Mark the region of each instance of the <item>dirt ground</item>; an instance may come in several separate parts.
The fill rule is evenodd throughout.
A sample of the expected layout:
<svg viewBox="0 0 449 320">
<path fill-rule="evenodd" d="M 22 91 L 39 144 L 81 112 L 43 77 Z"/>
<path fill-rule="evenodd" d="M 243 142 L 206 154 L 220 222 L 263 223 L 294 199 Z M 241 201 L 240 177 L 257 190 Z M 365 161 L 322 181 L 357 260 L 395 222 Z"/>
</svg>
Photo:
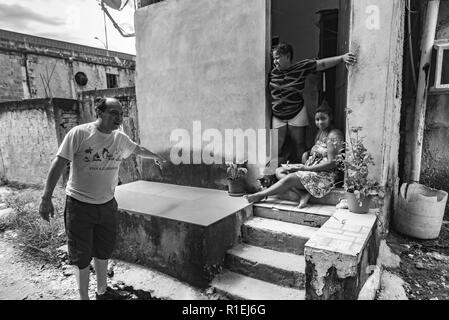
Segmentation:
<svg viewBox="0 0 449 320">
<path fill-rule="evenodd" d="M 66 264 L 62 254 L 60 262 L 54 263 L 47 262 L 31 251 L 26 249 L 17 240 L 17 235 L 13 229 L 0 232 L 0 300 L 78 300 L 78 293 L 76 289 L 76 279 L 70 266 Z M 444 220 L 439 238 L 426 241 L 414 239 L 398 234 L 392 229 L 387 239 L 387 243 L 391 250 L 399 256 L 401 260 L 400 267 L 386 270 L 404 279 L 404 289 L 409 300 L 449 300 L 449 222 Z M 129 288 L 124 287 L 124 283 L 114 282 L 113 277 L 109 279 L 111 286 L 119 289 L 132 300 L 152 299 L 147 295 L 141 295 Z M 93 300 L 95 292 L 95 278 L 92 273 L 89 292 Z"/>
<path fill-rule="evenodd" d="M 449 300 L 449 222 L 444 221 L 439 237 L 434 240 L 419 240 L 401 235 L 391 230 L 387 242 L 389 246 L 394 252 L 400 256 L 401 262 L 399 268 L 392 269 L 388 270 L 401 278 L 405 281 L 404 288 L 408 298 L 411 300 Z"/>
</svg>

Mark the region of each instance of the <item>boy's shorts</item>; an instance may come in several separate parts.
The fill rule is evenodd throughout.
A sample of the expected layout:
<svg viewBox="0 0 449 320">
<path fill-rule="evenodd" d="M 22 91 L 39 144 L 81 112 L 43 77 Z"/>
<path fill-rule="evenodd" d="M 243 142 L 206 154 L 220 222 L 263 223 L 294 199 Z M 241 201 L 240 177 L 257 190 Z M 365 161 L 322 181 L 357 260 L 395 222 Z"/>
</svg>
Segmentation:
<svg viewBox="0 0 449 320">
<path fill-rule="evenodd" d="M 295 127 L 304 127 L 309 126 L 309 123 L 307 109 L 305 105 L 304 105 L 302 109 L 294 118 L 287 120 L 282 120 L 278 118 L 275 116 L 273 116 L 272 123 L 272 128 L 274 129 L 278 129 L 287 125 Z"/>
<path fill-rule="evenodd" d="M 64 214 L 64 218 L 66 233 L 68 240 L 68 250 L 69 264 L 78 266 L 79 269 L 83 269 L 89 266 L 92 256 L 104 260 L 109 259 L 114 249 L 118 227 L 118 208 L 116 200 L 114 198 L 108 202 L 103 204 L 91 204 L 79 201 L 72 197 L 67 196 Z"/>
</svg>

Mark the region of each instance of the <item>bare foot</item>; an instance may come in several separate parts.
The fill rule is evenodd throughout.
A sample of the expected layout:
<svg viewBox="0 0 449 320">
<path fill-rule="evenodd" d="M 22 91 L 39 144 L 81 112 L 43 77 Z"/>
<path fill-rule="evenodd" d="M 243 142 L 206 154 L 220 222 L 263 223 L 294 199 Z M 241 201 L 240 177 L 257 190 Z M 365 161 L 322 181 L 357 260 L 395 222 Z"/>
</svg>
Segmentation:
<svg viewBox="0 0 449 320">
<path fill-rule="evenodd" d="M 254 193 L 256 194 L 246 195 L 244 197 L 248 202 L 252 203 L 259 202 L 265 198 L 266 198 L 265 196 L 258 194 L 260 193 Z"/>
<path fill-rule="evenodd" d="M 298 208 L 304 208 L 306 207 L 311 196 L 308 192 L 306 193 L 301 193 L 301 197 L 300 204 L 299 202 Z"/>
</svg>

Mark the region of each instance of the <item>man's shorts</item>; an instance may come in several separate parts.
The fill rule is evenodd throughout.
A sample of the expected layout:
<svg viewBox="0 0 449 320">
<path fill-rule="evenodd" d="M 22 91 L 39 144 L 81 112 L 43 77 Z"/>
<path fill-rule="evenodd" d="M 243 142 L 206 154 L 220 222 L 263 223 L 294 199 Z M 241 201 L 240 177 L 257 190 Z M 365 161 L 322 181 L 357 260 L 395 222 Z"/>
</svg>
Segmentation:
<svg viewBox="0 0 449 320">
<path fill-rule="evenodd" d="M 293 118 L 288 120 L 282 120 L 274 116 L 273 115 L 272 124 L 272 128 L 274 129 L 278 129 L 287 125 L 297 127 L 304 127 L 309 126 L 309 124 L 307 110 L 306 106 L 303 106 L 302 110 Z"/>
<path fill-rule="evenodd" d="M 109 259 L 114 249 L 118 227 L 118 207 L 115 198 L 104 204 L 91 204 L 79 201 L 72 197 L 67 196 L 64 214 L 65 227 L 68 240 L 68 250 L 69 264 L 78 266 L 79 269 L 83 269 L 89 266 L 92 256 L 103 260 Z"/>
</svg>

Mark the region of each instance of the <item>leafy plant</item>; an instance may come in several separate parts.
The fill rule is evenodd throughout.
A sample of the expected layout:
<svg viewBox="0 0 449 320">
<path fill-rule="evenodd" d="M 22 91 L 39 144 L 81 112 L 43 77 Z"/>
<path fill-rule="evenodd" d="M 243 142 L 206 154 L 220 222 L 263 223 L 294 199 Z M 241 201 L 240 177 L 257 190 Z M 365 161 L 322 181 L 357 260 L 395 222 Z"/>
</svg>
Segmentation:
<svg viewBox="0 0 449 320">
<path fill-rule="evenodd" d="M 347 126 L 350 131 L 350 141 L 345 143 L 345 153 L 337 155 L 337 162 L 339 169 L 344 170 L 345 173 L 344 188 L 346 192 L 353 193 L 359 201 L 368 196 L 375 196 L 378 198 L 383 198 L 385 194 L 384 187 L 379 184 L 375 179 L 368 177 L 369 170 L 369 166 L 374 164 L 374 159 L 364 144 L 364 138 L 360 134 L 363 128 L 359 126 L 353 127 L 349 127 L 349 122 Z M 353 112 L 349 109 L 347 109 L 347 115 Z"/>
<path fill-rule="evenodd" d="M 247 168 L 245 168 L 246 162 L 242 163 L 226 162 L 227 168 L 227 178 L 231 180 L 236 180 L 241 178 L 246 177 L 246 176 L 248 172 Z"/>
</svg>

